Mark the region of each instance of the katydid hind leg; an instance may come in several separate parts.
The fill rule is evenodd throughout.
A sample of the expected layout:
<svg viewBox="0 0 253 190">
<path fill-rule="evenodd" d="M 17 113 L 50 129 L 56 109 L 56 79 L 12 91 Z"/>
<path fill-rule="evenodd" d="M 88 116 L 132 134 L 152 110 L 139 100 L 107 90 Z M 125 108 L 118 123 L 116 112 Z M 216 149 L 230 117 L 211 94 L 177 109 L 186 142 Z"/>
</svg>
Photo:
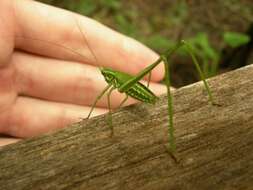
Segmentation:
<svg viewBox="0 0 253 190">
<path fill-rule="evenodd" d="M 177 50 L 183 45 L 183 41 L 179 43 L 172 48 L 167 51 L 159 57 L 156 61 L 145 68 L 141 71 L 134 77 L 131 78 L 118 88 L 119 92 L 125 92 L 131 88 L 133 84 L 134 84 L 139 81 L 146 75 L 151 72 L 154 68 L 162 62 L 162 56 L 166 57 L 167 59 Z"/>
<path fill-rule="evenodd" d="M 170 148 L 169 148 L 172 154 L 174 153 L 176 149 L 174 133 L 173 113 L 173 100 L 170 88 L 171 87 L 170 76 L 170 72 L 169 63 L 166 57 L 165 56 L 161 56 L 164 63 L 165 73 L 165 84 L 167 88 L 167 96 L 168 112 L 169 126 L 168 124 L 169 136 L 168 134 Z"/>
<path fill-rule="evenodd" d="M 196 57 L 192 48 L 191 45 L 186 42 L 187 41 L 182 40 L 181 42 L 186 48 L 187 53 L 189 54 L 201 78 L 201 79 L 203 82 L 209 98 L 209 100 L 214 106 L 215 104 L 213 98 L 212 93 L 208 84 L 206 80 L 205 74 L 204 73 L 201 69 Z"/>
</svg>

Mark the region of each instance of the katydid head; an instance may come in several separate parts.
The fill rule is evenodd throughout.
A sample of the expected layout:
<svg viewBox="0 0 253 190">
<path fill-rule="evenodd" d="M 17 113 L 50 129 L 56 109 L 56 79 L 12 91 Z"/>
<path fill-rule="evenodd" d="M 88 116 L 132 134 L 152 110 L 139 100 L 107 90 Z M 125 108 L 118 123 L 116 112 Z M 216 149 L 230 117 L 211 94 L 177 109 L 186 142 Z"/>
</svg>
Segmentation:
<svg viewBox="0 0 253 190">
<path fill-rule="evenodd" d="M 107 68 L 103 68 L 102 67 L 101 72 L 105 79 L 108 84 L 111 84 L 115 78 L 115 72 L 111 69 Z"/>
</svg>

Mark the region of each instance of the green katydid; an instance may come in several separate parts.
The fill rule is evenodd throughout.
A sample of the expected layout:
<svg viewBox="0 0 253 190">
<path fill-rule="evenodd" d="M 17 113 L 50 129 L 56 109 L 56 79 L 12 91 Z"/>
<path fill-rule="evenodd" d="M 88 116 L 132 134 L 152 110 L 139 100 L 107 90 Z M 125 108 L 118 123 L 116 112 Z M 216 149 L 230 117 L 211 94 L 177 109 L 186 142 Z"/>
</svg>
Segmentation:
<svg viewBox="0 0 253 190">
<path fill-rule="evenodd" d="M 174 129 L 173 120 L 173 105 L 171 91 L 170 91 L 169 66 L 168 57 L 183 45 L 185 45 L 189 54 L 190 54 L 203 82 L 206 89 L 209 97 L 209 101 L 213 104 L 213 99 L 212 94 L 203 74 L 197 61 L 189 45 L 185 41 L 181 41 L 176 47 L 170 50 L 165 54 L 161 55 L 159 59 L 135 76 L 132 76 L 128 74 L 107 68 L 102 68 L 101 71 L 108 85 L 96 99 L 92 106 L 91 110 L 87 118 L 89 118 L 98 100 L 109 90 L 108 96 L 108 100 L 109 114 L 111 115 L 110 102 L 109 102 L 111 91 L 114 89 L 118 89 L 119 92 L 127 94 L 126 97 L 130 96 L 140 101 L 147 103 L 154 104 L 158 98 L 154 94 L 151 90 L 138 81 L 148 74 L 159 64 L 163 62 L 165 67 L 165 83 L 167 87 L 168 104 L 169 126 L 169 140 L 172 153 L 175 151 Z M 111 117 L 110 115 L 109 126 L 112 127 Z M 121 104 L 122 105 L 126 99 L 124 99 Z"/>
<path fill-rule="evenodd" d="M 176 147 L 175 144 L 174 134 L 173 115 L 173 104 L 172 97 L 170 89 L 170 72 L 168 59 L 176 50 L 185 45 L 187 52 L 191 57 L 196 68 L 203 82 L 209 97 L 209 101 L 214 105 L 212 94 L 209 87 L 204 75 L 199 65 L 191 47 L 186 41 L 182 40 L 176 46 L 162 54 L 159 59 L 144 69 L 135 76 L 130 75 L 126 73 L 108 68 L 100 68 L 101 74 L 104 76 L 105 80 L 108 84 L 100 94 L 95 100 L 87 117 L 88 119 L 91 114 L 99 99 L 107 92 L 109 115 L 108 123 L 111 128 L 112 134 L 113 134 L 112 116 L 110 102 L 110 96 L 112 91 L 116 89 L 121 93 L 125 93 L 126 97 L 121 103 L 119 107 L 121 107 L 128 97 L 129 96 L 142 102 L 154 104 L 158 98 L 148 87 L 152 70 L 160 63 L 164 63 L 165 73 L 165 83 L 167 87 L 168 105 L 169 126 L 168 124 L 169 132 L 169 139 L 170 149 L 172 153 L 175 152 Z M 85 36 L 78 23 L 77 24 L 79 29 L 88 47 L 96 60 L 97 61 L 95 54 L 89 46 L 88 42 Z M 147 87 L 139 82 L 146 74 L 149 74 Z"/>
<path fill-rule="evenodd" d="M 205 78 L 204 74 L 201 70 L 196 58 L 190 45 L 182 39 L 176 46 L 162 54 L 158 59 L 158 60 L 148 66 L 140 72 L 135 76 L 130 75 L 126 73 L 108 68 L 100 68 L 100 70 L 105 79 L 108 84 L 104 89 L 97 97 L 92 105 L 91 109 L 87 117 L 87 119 L 90 117 L 99 99 L 107 92 L 108 104 L 109 112 L 108 117 L 108 123 L 113 135 L 112 112 L 111 114 L 110 96 L 112 91 L 116 89 L 121 93 L 126 93 L 126 98 L 120 103 L 119 107 L 122 106 L 129 96 L 142 102 L 153 104 L 159 99 L 148 87 L 151 76 L 151 72 L 155 67 L 161 63 L 164 63 L 165 73 L 165 84 L 167 88 L 168 104 L 168 116 L 169 122 L 168 126 L 169 132 L 169 137 L 170 151 L 173 153 L 176 149 L 174 136 L 173 113 L 173 104 L 172 97 L 170 89 L 170 72 L 168 59 L 176 50 L 185 45 L 187 51 L 191 57 L 196 68 L 203 82 L 209 97 L 209 101 L 214 105 L 212 94 L 208 85 Z M 90 47 L 84 33 L 81 29 L 76 19 L 75 20 L 85 42 L 96 60 L 97 61 L 95 54 Z M 147 87 L 139 82 L 146 74 L 149 74 Z M 76 52 L 72 49 L 59 44 L 57 44 L 48 41 L 49 43 L 56 45 L 71 51 L 83 57 L 80 53 Z M 41 40 L 37 39 L 30 38 L 28 39 L 35 40 Z M 43 42 L 47 42 L 47 41 L 43 40 Z"/>
</svg>

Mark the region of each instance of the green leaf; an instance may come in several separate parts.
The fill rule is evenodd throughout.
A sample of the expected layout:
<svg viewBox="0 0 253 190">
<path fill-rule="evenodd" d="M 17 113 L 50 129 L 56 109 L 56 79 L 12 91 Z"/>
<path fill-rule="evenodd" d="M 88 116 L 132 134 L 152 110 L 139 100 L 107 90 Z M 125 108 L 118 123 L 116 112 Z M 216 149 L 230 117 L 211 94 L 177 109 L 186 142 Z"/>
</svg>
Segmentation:
<svg viewBox="0 0 253 190">
<path fill-rule="evenodd" d="M 232 32 L 226 32 L 223 34 L 223 38 L 225 42 L 226 43 L 230 46 L 234 48 L 238 47 L 247 43 L 250 41 L 250 37 L 247 35 L 242 33 Z"/>
<path fill-rule="evenodd" d="M 78 4 L 76 4 L 77 6 L 77 11 L 82 14 L 88 16 L 92 15 L 95 11 L 97 7 L 97 5 L 91 0 L 85 0 L 87 1 L 82 1 Z"/>
<path fill-rule="evenodd" d="M 203 69 L 206 76 L 212 76 L 216 74 L 217 72 L 217 65 L 220 58 L 220 56 L 219 52 L 212 47 L 210 43 L 210 41 L 207 34 L 203 32 L 202 32 L 200 33 L 199 33 L 195 36 L 188 40 L 187 40 L 190 45 L 191 45 L 194 52 L 201 60 Z"/>
<path fill-rule="evenodd" d="M 117 25 L 117 29 L 121 32 L 132 37 L 134 37 L 136 32 L 136 28 L 130 20 L 125 17 L 125 16 L 121 14 L 117 14 L 117 16 L 116 14 L 114 18 L 115 20 Z"/>
<path fill-rule="evenodd" d="M 101 0 L 101 5 L 108 9 L 110 9 L 115 10 L 115 11 L 120 9 L 121 5 L 121 4 L 120 0 Z"/>
<path fill-rule="evenodd" d="M 145 40 L 144 39 L 144 43 L 150 47 L 151 48 L 162 52 L 167 49 L 172 48 L 176 43 L 176 42 L 169 40 L 168 39 L 161 35 L 153 35 L 151 36 Z"/>
<path fill-rule="evenodd" d="M 192 39 L 192 44 L 197 54 L 204 59 L 209 59 L 215 61 L 217 60 L 219 56 L 215 49 L 211 47 L 210 43 L 209 42 L 208 35 L 205 33 L 199 33 L 193 38 Z"/>
</svg>

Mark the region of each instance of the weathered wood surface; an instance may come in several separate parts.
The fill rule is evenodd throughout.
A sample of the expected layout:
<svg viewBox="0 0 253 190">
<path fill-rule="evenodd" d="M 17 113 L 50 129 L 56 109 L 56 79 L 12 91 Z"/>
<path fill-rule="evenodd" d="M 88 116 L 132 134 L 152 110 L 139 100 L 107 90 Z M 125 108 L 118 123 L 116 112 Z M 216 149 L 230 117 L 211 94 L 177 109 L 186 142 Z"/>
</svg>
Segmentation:
<svg viewBox="0 0 253 190">
<path fill-rule="evenodd" d="M 193 85 L 174 91 L 175 111 L 175 120 L 177 147 L 177 157 L 180 161 L 177 165 L 166 151 L 167 135 L 167 113 L 166 98 L 164 97 L 154 106 L 142 104 L 127 107 L 113 114 L 113 118 L 115 129 L 115 136 L 111 139 L 109 130 L 105 120 L 105 116 L 100 116 L 74 125 L 51 135 L 45 135 L 37 138 L 31 139 L 0 149 L 0 189 L 6 190 L 33 189 L 51 189 L 55 190 L 62 189 L 88 189 L 157 189 L 207 189 L 214 190 L 253 189 L 253 76 L 253 65 L 219 76 L 210 80 L 215 99 L 222 106 L 213 106 L 207 103 L 207 97 L 201 82 Z"/>
</svg>

